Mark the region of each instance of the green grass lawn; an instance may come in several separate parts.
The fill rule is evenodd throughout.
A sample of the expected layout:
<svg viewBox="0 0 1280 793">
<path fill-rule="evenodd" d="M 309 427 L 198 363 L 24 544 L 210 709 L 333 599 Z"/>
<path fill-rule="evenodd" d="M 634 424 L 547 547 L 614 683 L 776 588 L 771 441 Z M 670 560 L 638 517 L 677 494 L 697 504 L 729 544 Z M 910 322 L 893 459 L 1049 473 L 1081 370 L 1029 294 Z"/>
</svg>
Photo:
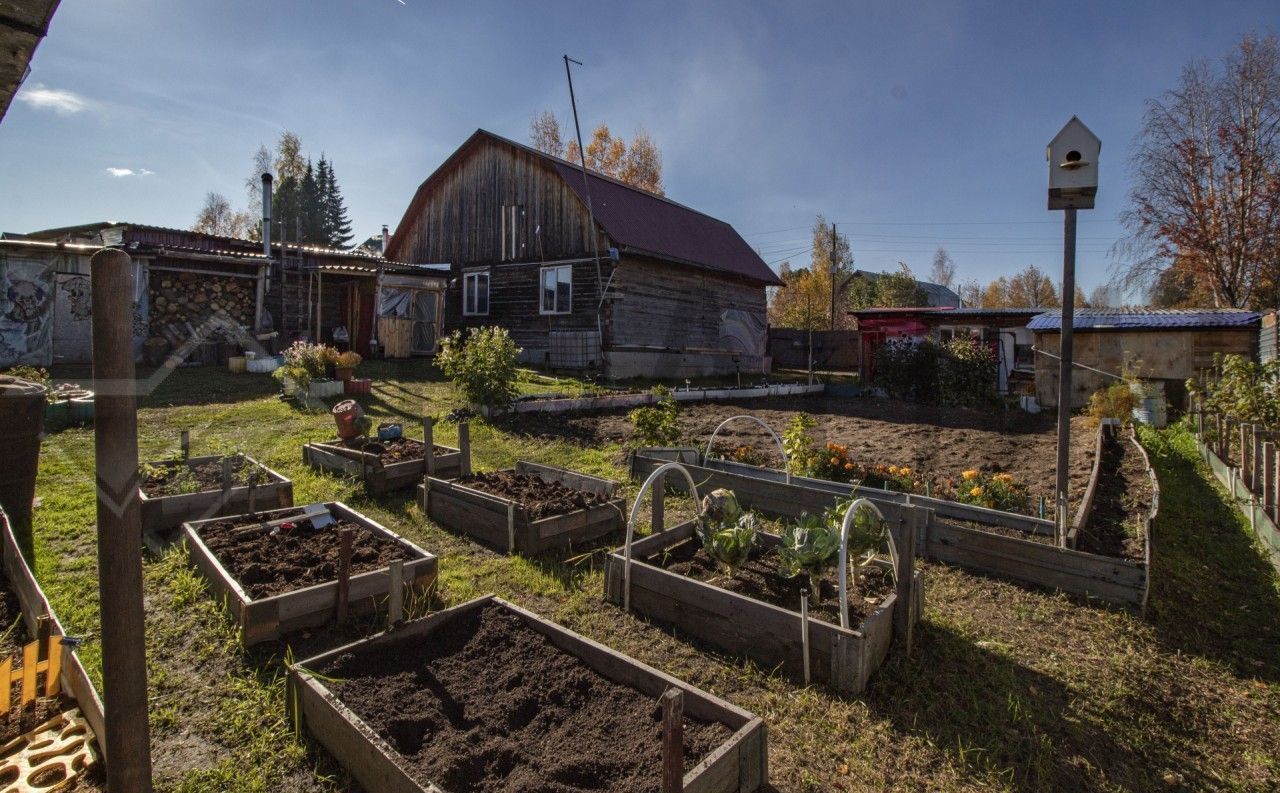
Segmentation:
<svg viewBox="0 0 1280 793">
<path fill-rule="evenodd" d="M 844 697 L 818 686 L 807 688 L 696 646 L 695 637 L 673 636 L 602 601 L 602 573 L 590 557 L 577 564 L 507 557 L 488 551 L 427 521 L 407 493 L 371 500 L 351 482 L 313 472 L 301 465 L 301 443 L 333 434 L 327 413 L 307 413 L 277 399 L 271 378 L 195 368 L 174 373 L 140 403 L 139 428 L 142 459 L 160 459 L 177 449 L 180 431 L 191 431 L 192 454 L 244 450 L 294 480 L 296 502 L 342 500 L 441 556 L 436 608 L 491 591 L 756 712 L 769 723 L 771 779 L 778 790 L 1273 790 L 1280 787 L 1280 594 L 1274 574 L 1179 430 L 1144 434 L 1163 487 L 1149 620 L 929 564 L 926 569 L 926 610 L 912 657 L 892 656 L 863 697 Z M 346 777 L 317 746 L 295 735 L 284 714 L 283 644 L 243 650 L 219 603 L 208 597 L 181 549 L 145 561 L 154 756 L 159 791 L 331 791 L 348 789 Z M 99 664 L 91 429 L 72 428 L 48 436 L 42 454 L 35 525 L 37 573 L 69 632 L 84 636 L 83 654 L 91 670 Z M 471 429 L 475 468 L 482 471 L 526 458 L 623 480 L 622 448 L 520 435 L 518 421 L 500 429 L 477 420 Z M 424 413 L 443 414 L 461 403 L 425 362 L 367 362 L 358 373 L 376 381 L 365 408 L 375 416 L 417 421 Z M 522 391 L 561 390 L 530 376 Z M 456 427 L 442 423 L 436 440 L 455 442 Z M 374 627 L 371 623 L 349 627 L 347 636 Z"/>
</svg>

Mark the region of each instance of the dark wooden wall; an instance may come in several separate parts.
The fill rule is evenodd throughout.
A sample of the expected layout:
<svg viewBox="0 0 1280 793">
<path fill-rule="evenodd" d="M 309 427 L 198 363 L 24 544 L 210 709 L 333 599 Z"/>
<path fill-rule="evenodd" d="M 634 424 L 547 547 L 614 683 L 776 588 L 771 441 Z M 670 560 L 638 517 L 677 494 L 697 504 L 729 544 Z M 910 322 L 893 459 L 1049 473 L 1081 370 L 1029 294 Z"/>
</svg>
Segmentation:
<svg viewBox="0 0 1280 793">
<path fill-rule="evenodd" d="M 588 256 L 591 249 L 588 216 L 585 206 L 554 170 L 531 154 L 488 140 L 483 140 L 437 181 L 408 228 L 398 232 L 408 238 L 399 251 L 403 260 L 424 263 L 493 263 L 501 260 L 502 206 L 520 206 L 524 210 L 517 223 L 518 260 L 549 260 Z M 601 251 L 607 250 L 608 244 L 601 234 Z"/>
<path fill-rule="evenodd" d="M 607 345 L 658 347 L 673 349 L 716 349 L 720 347 L 720 315 L 723 310 L 733 308 L 757 314 L 763 320 L 766 310 L 765 288 L 760 284 L 708 270 L 643 257 L 623 256 L 610 291 L 615 294 L 606 331 Z"/>
</svg>

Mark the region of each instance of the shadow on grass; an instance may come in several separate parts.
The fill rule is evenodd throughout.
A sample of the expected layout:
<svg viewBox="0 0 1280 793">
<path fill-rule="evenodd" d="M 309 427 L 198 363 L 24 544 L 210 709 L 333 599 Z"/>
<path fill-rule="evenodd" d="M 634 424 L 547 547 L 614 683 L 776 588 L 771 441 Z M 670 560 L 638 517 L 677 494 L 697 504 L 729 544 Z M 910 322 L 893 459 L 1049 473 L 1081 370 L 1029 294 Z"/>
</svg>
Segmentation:
<svg viewBox="0 0 1280 793">
<path fill-rule="evenodd" d="M 873 679 L 864 699 L 873 713 L 891 722 L 897 731 L 926 741 L 945 754 L 981 787 L 997 781 L 1015 791 L 1112 789 L 1112 785 L 1138 790 L 1161 789 L 1161 775 L 1176 764 L 1176 759 L 1150 747 L 1134 748 L 1134 742 L 1115 734 L 1113 727 L 1071 708 L 1072 701 L 1088 694 L 1074 692 L 1057 680 L 1028 667 L 949 628 L 926 622 L 919 624 L 913 654 L 907 659 L 895 651 Z M 1163 718 L 1173 719 L 1172 711 Z"/>
<path fill-rule="evenodd" d="M 1274 569 L 1255 544 L 1245 518 L 1236 511 L 1197 455 L 1192 437 L 1181 428 L 1174 428 L 1161 435 L 1143 434 L 1160 483 L 1160 510 L 1153 528 L 1152 564 L 1148 616 L 1163 643 L 1173 649 L 1226 663 L 1239 675 L 1280 683 L 1280 589 Z"/>
</svg>

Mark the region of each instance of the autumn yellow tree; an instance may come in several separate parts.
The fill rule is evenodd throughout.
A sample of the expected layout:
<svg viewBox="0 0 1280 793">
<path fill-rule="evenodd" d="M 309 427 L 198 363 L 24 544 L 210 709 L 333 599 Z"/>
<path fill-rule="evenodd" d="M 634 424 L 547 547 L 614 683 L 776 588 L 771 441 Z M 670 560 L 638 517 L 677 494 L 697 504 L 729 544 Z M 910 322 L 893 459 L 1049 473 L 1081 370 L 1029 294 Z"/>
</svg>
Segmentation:
<svg viewBox="0 0 1280 793">
<path fill-rule="evenodd" d="M 586 167 L 641 189 L 660 195 L 665 195 L 662 180 L 662 157 L 659 148 L 647 133 L 640 130 L 629 143 L 621 136 L 614 136 L 607 124 L 602 123 L 596 127 L 586 147 Z M 577 163 L 581 161 L 579 145 L 572 139 L 565 145 L 565 134 L 557 117 L 549 111 L 545 111 L 531 119 L 530 132 L 530 144 L 535 148 L 548 154 Z"/>
<path fill-rule="evenodd" d="M 848 329 L 853 324 L 847 314 L 847 306 L 844 293 L 853 264 L 853 258 L 847 237 L 836 234 L 833 242 L 832 228 L 823 215 L 817 215 L 813 229 L 810 267 L 793 270 L 785 263 L 780 274 L 786 286 L 775 290 L 769 305 L 768 314 L 770 325 L 778 327 L 822 330 L 832 328 L 832 300 L 833 268 L 838 292 L 835 304 L 834 325 L 836 329 Z"/>
</svg>

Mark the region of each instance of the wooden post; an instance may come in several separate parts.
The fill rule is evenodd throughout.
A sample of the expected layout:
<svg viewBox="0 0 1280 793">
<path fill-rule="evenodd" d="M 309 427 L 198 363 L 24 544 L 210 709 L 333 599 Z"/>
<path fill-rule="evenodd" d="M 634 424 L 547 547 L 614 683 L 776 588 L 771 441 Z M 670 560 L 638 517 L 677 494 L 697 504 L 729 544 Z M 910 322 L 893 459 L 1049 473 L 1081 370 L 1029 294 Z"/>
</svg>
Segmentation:
<svg viewBox="0 0 1280 793">
<path fill-rule="evenodd" d="M 465 420 L 459 423 L 458 430 L 460 457 L 460 476 L 465 477 L 470 476 L 472 472 L 470 443 L 469 434 L 469 424 Z"/>
<path fill-rule="evenodd" d="M 95 452 L 100 610 L 105 617 L 101 627 L 101 658 L 106 734 L 100 737 L 106 758 L 106 783 L 110 790 L 150 793 L 152 785 L 148 707 L 138 471 L 136 389 L 133 344 L 135 277 L 133 262 L 123 250 L 103 249 L 94 254 L 90 262 L 92 327 L 93 388 L 95 395 Z"/>
<path fill-rule="evenodd" d="M 232 459 L 230 455 L 224 455 L 222 461 L 221 473 L 222 483 L 222 488 L 224 492 L 230 490 L 232 485 Z"/>
<path fill-rule="evenodd" d="M 1224 422 L 1222 414 L 1214 413 L 1215 431 L 1215 438 L 1216 452 L 1220 458 L 1224 457 L 1223 445 L 1224 437 Z"/>
<path fill-rule="evenodd" d="M 1242 477 L 1247 485 L 1248 479 L 1248 471 L 1250 463 L 1249 454 L 1249 443 L 1248 424 L 1240 423 L 1238 427 L 1240 463 L 1240 469 Z"/>
<path fill-rule="evenodd" d="M 650 492 L 652 512 L 651 523 L 651 531 L 656 534 L 665 530 L 665 473 L 654 482 Z"/>
<path fill-rule="evenodd" d="M 248 511 L 251 515 L 256 513 L 256 476 L 250 475 L 247 480 L 247 491 Z"/>
<path fill-rule="evenodd" d="M 435 472 L 434 437 L 434 417 L 424 414 L 423 421 L 425 468 L 427 476 L 434 476 Z"/>
<path fill-rule="evenodd" d="M 339 534 L 340 542 L 340 547 L 336 602 L 336 622 L 340 625 L 345 623 L 347 615 L 350 579 L 350 568 L 353 540 L 353 532 L 349 529 L 342 529 Z"/>
<path fill-rule="evenodd" d="M 190 458 L 190 435 L 188 430 L 182 430 L 180 434 L 180 441 L 181 455 L 183 462 Z"/>
<path fill-rule="evenodd" d="M 1263 457 L 1261 493 L 1264 511 L 1270 514 L 1274 504 L 1275 452 L 1275 443 L 1266 440 L 1263 444 Z"/>
<path fill-rule="evenodd" d="M 1271 471 L 1271 475 L 1268 480 L 1272 496 L 1271 512 L 1269 514 L 1273 521 L 1280 524 L 1280 451 L 1275 451 L 1272 456 Z"/>
<path fill-rule="evenodd" d="M 1262 457 L 1262 435 L 1261 426 L 1255 423 L 1251 425 L 1251 456 L 1252 462 L 1249 480 L 1250 490 L 1256 495 L 1259 491 L 1259 484 L 1261 479 Z"/>
<path fill-rule="evenodd" d="M 663 722 L 662 759 L 662 793 L 682 793 L 684 770 L 683 735 L 683 692 L 677 688 L 669 688 L 660 698 Z"/>
<path fill-rule="evenodd" d="M 898 552 L 896 602 L 893 613 L 893 632 L 896 639 L 900 641 L 903 652 L 910 654 L 912 646 L 913 632 L 913 616 L 915 612 L 914 595 L 914 563 L 917 536 L 922 509 L 916 508 L 904 508 L 904 518 L 900 518 L 898 535 L 894 538 Z"/>
<path fill-rule="evenodd" d="M 394 627 L 403 617 L 403 560 L 394 560 L 389 566 L 388 628 Z"/>
</svg>

